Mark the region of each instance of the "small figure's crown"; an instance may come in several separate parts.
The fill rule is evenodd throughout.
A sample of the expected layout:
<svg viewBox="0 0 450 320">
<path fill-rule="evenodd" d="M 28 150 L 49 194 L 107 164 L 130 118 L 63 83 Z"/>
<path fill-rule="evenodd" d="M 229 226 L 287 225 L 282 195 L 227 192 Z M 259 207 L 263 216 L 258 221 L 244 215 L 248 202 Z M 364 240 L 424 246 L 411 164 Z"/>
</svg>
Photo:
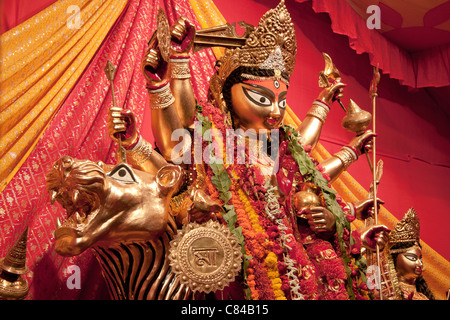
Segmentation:
<svg viewBox="0 0 450 320">
<path fill-rule="evenodd" d="M 401 221 L 399 221 L 390 235 L 389 240 L 391 247 L 398 243 L 402 243 L 415 242 L 419 245 L 420 239 L 420 222 L 418 217 L 414 209 L 410 208 Z"/>
</svg>

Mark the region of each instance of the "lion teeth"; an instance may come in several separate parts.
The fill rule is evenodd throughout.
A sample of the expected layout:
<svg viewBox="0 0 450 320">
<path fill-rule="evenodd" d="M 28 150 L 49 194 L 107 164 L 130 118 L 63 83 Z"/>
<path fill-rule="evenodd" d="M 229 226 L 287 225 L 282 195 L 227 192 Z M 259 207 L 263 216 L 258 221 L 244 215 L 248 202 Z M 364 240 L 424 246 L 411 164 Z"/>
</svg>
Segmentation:
<svg viewBox="0 0 450 320">
<path fill-rule="evenodd" d="M 54 189 L 53 191 L 52 189 L 50 198 L 51 200 L 51 204 L 53 205 L 55 201 L 58 194 Z"/>
<path fill-rule="evenodd" d="M 56 227 L 59 228 L 61 227 L 62 223 L 60 217 L 57 217 L 56 222 Z"/>
<path fill-rule="evenodd" d="M 79 196 L 79 192 L 78 190 L 74 190 L 73 194 L 72 195 L 72 202 L 75 203 L 78 201 Z"/>
<path fill-rule="evenodd" d="M 83 223 L 83 219 L 82 218 L 78 212 L 77 211 L 75 215 L 76 219 L 76 220 L 78 224 L 82 224 Z"/>
</svg>

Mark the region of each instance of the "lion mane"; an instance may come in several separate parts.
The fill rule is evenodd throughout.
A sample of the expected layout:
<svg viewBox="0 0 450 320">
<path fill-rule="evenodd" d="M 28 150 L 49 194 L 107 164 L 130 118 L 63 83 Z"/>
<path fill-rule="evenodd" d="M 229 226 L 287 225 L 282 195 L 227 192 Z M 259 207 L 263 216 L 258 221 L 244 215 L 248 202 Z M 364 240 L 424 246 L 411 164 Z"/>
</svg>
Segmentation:
<svg viewBox="0 0 450 320">
<path fill-rule="evenodd" d="M 63 157 L 55 163 L 46 176 L 47 184 L 47 189 L 50 193 L 52 205 L 56 200 L 60 200 L 63 204 L 71 206 L 76 203 L 83 203 L 88 207 L 84 210 L 91 210 L 99 206 L 99 193 L 102 192 L 105 180 L 105 173 L 100 164 L 85 160 L 75 160 L 69 157 Z"/>
</svg>

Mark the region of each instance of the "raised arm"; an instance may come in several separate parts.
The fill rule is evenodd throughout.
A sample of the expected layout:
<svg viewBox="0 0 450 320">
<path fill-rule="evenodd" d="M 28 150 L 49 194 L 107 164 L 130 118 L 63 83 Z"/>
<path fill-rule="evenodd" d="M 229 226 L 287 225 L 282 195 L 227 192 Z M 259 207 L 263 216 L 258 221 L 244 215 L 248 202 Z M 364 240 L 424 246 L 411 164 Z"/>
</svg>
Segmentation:
<svg viewBox="0 0 450 320">
<path fill-rule="evenodd" d="M 320 163 L 325 170 L 324 172 L 330 176 L 330 183 L 334 182 L 339 176 L 343 171 L 347 170 L 348 167 L 359 158 L 360 155 L 366 151 L 370 151 L 372 147 L 372 143 L 374 135 L 372 131 L 368 130 L 361 135 L 357 136 L 350 141 L 348 145 L 342 147 L 340 151 L 336 153 L 331 157 L 325 160 Z"/>
<path fill-rule="evenodd" d="M 190 68 L 189 70 L 190 51 L 195 33 L 195 28 L 184 18 L 180 18 L 171 29 L 171 41 L 170 48 L 166 48 L 170 53 L 169 61 L 165 61 L 162 57 L 161 50 L 164 50 L 158 42 L 156 31 L 151 39 L 147 50 L 142 61 L 142 71 L 147 81 L 151 112 L 151 125 L 156 144 L 161 153 L 167 161 L 174 162 L 181 154 L 172 154 L 175 148 L 180 151 L 186 148 L 180 147 L 180 143 L 187 143 L 188 139 L 183 139 L 181 142 L 172 138 L 172 133 L 178 129 L 185 129 L 193 124 L 193 120 L 195 108 L 195 99 L 190 80 Z"/>
<path fill-rule="evenodd" d="M 180 118 L 183 127 L 188 128 L 192 126 L 195 113 L 195 109 L 196 103 L 192 85 L 190 80 L 191 76 L 190 69 L 190 53 L 195 35 L 195 27 L 182 15 L 171 28 L 171 46 L 170 69 L 170 87 L 175 100 L 174 104 Z"/>
<path fill-rule="evenodd" d="M 317 98 L 313 103 L 307 114 L 301 124 L 299 125 L 298 130 L 302 137 L 305 145 L 310 145 L 313 149 L 319 140 L 322 128 L 324 124 L 332 102 L 338 99 L 341 99 L 343 95 L 343 87 L 346 85 L 338 80 L 332 85 L 322 90 L 319 94 Z"/>
</svg>

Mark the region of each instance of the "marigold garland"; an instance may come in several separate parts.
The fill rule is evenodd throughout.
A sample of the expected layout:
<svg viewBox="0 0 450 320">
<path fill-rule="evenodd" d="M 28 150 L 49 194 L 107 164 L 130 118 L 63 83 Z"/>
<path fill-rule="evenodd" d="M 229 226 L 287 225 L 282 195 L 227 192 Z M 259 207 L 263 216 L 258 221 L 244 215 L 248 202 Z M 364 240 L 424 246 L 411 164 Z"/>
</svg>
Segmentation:
<svg viewBox="0 0 450 320">
<path fill-rule="evenodd" d="M 274 292 L 275 299 L 278 300 L 286 300 L 286 298 L 282 290 L 281 289 L 282 285 L 282 281 L 281 281 L 278 269 L 278 261 L 277 257 L 274 252 L 269 252 L 265 260 L 265 262 L 269 271 L 268 272 L 269 279 L 270 279 L 272 284 L 272 288 Z"/>
<path fill-rule="evenodd" d="M 252 299 L 363 299 L 367 297 L 361 275 L 365 271 L 358 244 L 350 233 L 350 225 L 342 210 L 344 205 L 327 184 L 327 178 L 322 167 L 301 146 L 301 137 L 291 127 L 283 126 L 291 152 L 302 176 L 318 185 L 322 191 L 321 195 L 327 207 L 336 217 L 337 232 L 334 241 L 329 242 L 320 239 L 308 228 L 308 236 L 310 241 L 299 243 L 291 226 L 296 224 L 293 217 L 287 217 L 285 210 L 290 211 L 290 205 L 286 207 L 285 201 L 274 196 L 266 185 L 257 165 L 244 164 L 222 165 L 211 164 L 205 166 L 207 176 L 212 176 L 206 182 L 208 192 L 215 199 L 220 198 L 227 212 L 223 216 L 223 222 L 239 237 L 244 256 L 243 269 L 244 282 L 247 289 L 247 298 Z M 218 130 L 225 138 L 227 126 L 224 114 L 209 104 L 198 106 L 197 119 L 207 128 Z M 226 154 L 223 141 L 215 141 L 213 135 L 210 140 L 205 142 L 203 150 L 214 143 Z M 330 257 L 317 264 L 318 259 L 323 259 L 323 252 L 330 252 Z M 305 247 L 300 243 L 308 243 Z"/>
<path fill-rule="evenodd" d="M 230 190 L 232 195 L 230 201 L 233 206 L 234 206 L 237 217 L 237 221 L 242 230 L 245 239 L 246 249 L 246 254 L 251 257 L 249 268 L 251 265 L 252 268 L 254 279 L 256 285 L 255 287 L 260 298 L 265 300 L 274 299 L 274 294 L 268 274 L 267 268 L 265 265 L 264 260 L 267 255 L 266 248 L 264 245 L 264 240 L 265 236 L 263 232 L 255 231 L 253 227 L 245 205 L 240 199 L 236 186 L 237 183 L 232 183 Z M 249 206 L 248 208 L 252 211 L 253 209 Z M 261 227 L 260 231 L 264 231 Z M 247 280 L 249 275 L 247 274 Z"/>
<path fill-rule="evenodd" d="M 312 269 L 312 265 L 302 245 L 299 244 L 293 233 L 292 228 L 288 227 L 289 225 L 287 217 L 283 208 L 279 202 L 279 197 L 275 194 L 276 186 L 271 186 L 268 182 L 267 191 L 267 203 L 266 212 L 270 219 L 276 224 L 270 228 L 272 236 L 278 241 L 280 250 L 275 250 L 283 263 L 279 265 L 279 270 L 285 274 L 282 278 L 285 283 L 283 287 L 286 293 L 290 299 L 300 300 L 307 299 L 311 300 L 317 298 L 317 286 L 316 279 L 313 273 L 308 273 Z M 306 270 L 301 272 L 298 270 Z"/>
</svg>

